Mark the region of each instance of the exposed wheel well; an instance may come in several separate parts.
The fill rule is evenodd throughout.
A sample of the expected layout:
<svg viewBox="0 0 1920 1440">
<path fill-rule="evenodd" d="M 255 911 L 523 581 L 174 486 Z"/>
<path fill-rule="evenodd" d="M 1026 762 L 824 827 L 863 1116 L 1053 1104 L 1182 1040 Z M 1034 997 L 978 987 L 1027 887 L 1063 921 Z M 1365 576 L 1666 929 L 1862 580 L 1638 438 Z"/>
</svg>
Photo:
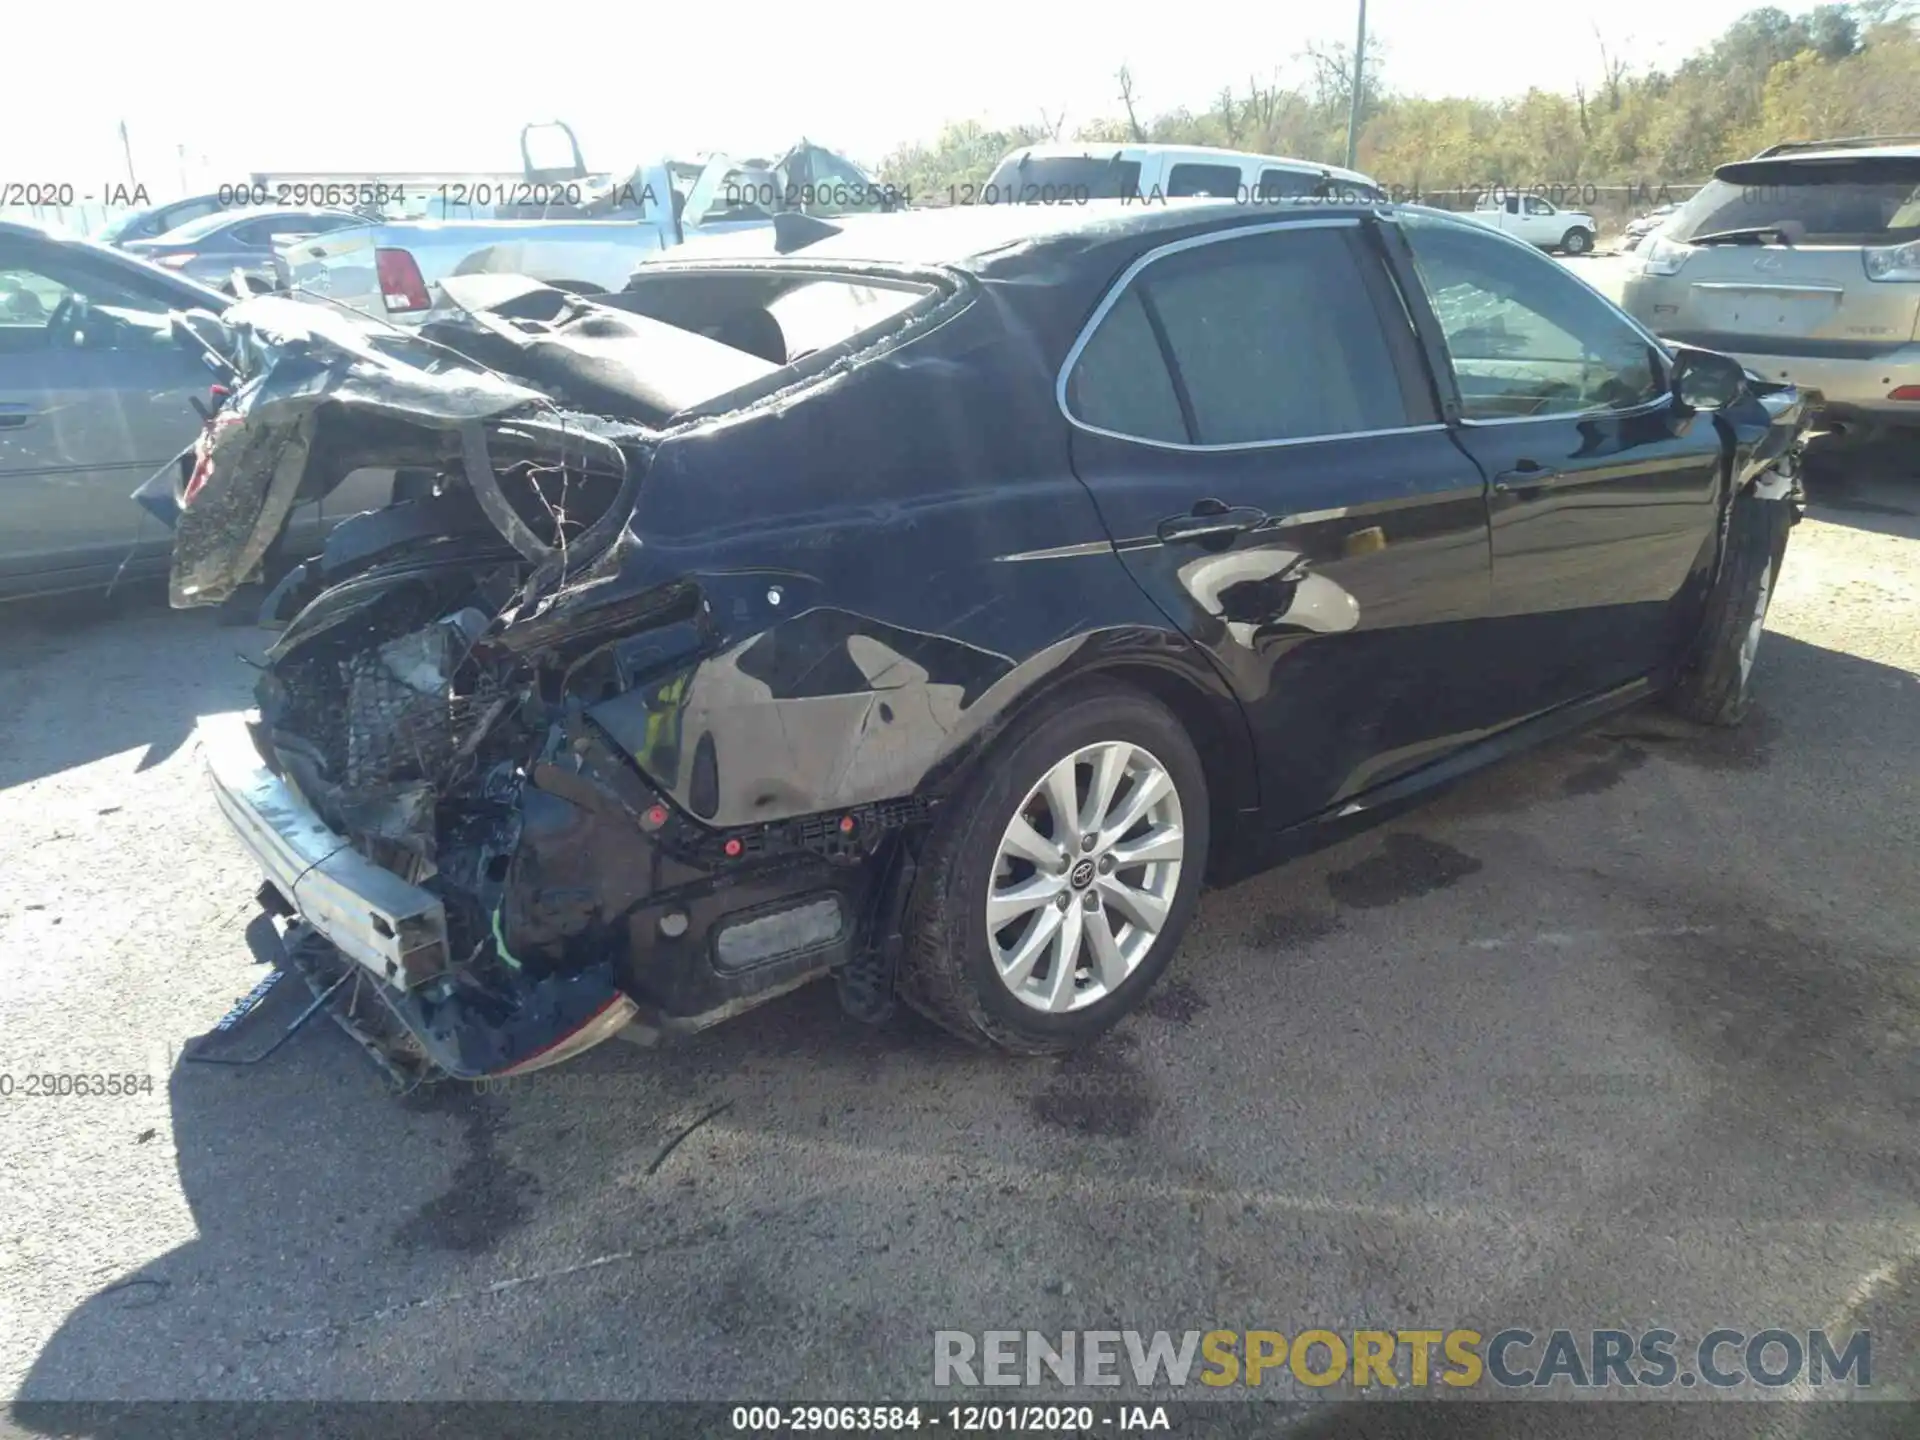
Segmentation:
<svg viewBox="0 0 1920 1440">
<path fill-rule="evenodd" d="M 1164 705 L 1183 726 L 1199 755 L 1211 801 L 1210 872 L 1233 843 L 1242 810 L 1258 804 L 1257 779 L 1250 742 L 1243 725 L 1228 717 L 1197 683 L 1173 668 L 1149 663 L 1118 661 L 1079 669 L 1022 697 L 933 788 L 950 793 L 966 785 L 979 764 L 988 763 L 1001 749 L 1000 739 L 1014 722 L 1038 709 L 1059 703 L 1092 684 L 1116 684 L 1144 693 Z"/>
<path fill-rule="evenodd" d="M 1253 760 L 1243 725 L 1236 736 L 1220 711 L 1191 680 L 1170 669 L 1148 664 L 1120 664 L 1090 672 L 1146 692 L 1169 709 L 1185 728 L 1200 757 L 1211 802 L 1210 870 L 1228 853 L 1242 819 L 1240 811 L 1258 803 Z"/>
</svg>

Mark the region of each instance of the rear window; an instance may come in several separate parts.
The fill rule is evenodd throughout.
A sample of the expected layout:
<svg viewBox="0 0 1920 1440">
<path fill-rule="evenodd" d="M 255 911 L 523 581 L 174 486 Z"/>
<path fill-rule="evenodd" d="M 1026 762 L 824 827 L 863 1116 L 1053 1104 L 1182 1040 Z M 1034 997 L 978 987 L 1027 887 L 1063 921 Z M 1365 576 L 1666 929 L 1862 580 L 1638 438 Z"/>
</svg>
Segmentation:
<svg viewBox="0 0 1920 1440">
<path fill-rule="evenodd" d="M 1885 245 L 1920 239 L 1920 157 L 1862 158 L 1835 160 L 1804 159 L 1746 162 L 1721 167 L 1711 182 L 1679 208 L 1665 233 L 1687 244 L 1720 234 L 1744 239 L 1742 232 L 1779 230 L 1790 243 Z"/>
<path fill-rule="evenodd" d="M 766 308 L 779 325 L 788 362 L 804 355 L 837 344 L 898 315 L 930 293 L 925 287 L 883 287 L 851 282 L 821 280 L 804 284 L 780 296 Z"/>
<path fill-rule="evenodd" d="M 1097 199 L 1136 198 L 1139 193 L 1140 164 L 1114 152 L 1108 155 L 1042 157 L 1038 156 L 1010 157 L 998 165 L 981 193 L 981 199 L 1003 202 L 1075 202 Z"/>
</svg>

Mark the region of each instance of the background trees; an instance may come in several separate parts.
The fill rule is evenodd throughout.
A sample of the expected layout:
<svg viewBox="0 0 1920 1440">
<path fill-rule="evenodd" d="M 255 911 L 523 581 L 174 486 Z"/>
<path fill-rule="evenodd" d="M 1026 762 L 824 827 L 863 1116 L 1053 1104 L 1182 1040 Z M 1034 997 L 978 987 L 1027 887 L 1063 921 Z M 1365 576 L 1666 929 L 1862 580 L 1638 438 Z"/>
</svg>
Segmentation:
<svg viewBox="0 0 1920 1440">
<path fill-rule="evenodd" d="M 1378 54 L 1369 54 L 1357 165 L 1386 184 L 1427 195 L 1482 186 L 1601 186 L 1645 193 L 1664 184 L 1681 187 L 1704 180 L 1715 166 L 1782 140 L 1874 133 L 1920 133 L 1920 30 L 1905 0 L 1866 0 L 1862 3 L 1821 5 L 1797 16 L 1770 5 L 1743 14 L 1712 44 L 1671 71 L 1632 71 L 1597 31 L 1593 79 L 1566 95 L 1536 90 L 1500 101 L 1396 95 Z M 1339 164 L 1344 151 L 1352 68 L 1349 48 L 1311 47 L 1293 68 L 1300 79 L 1227 81 L 1208 106 L 1145 114 L 1126 68 L 1115 79 L 1114 114 L 1070 128 L 1043 113 L 1031 124 L 991 130 L 973 122 L 950 124 L 931 142 L 902 145 L 882 163 L 883 177 L 931 204 L 945 200 L 949 186 L 979 185 L 1008 150 L 1047 139 L 1126 140 L 1219 145 Z"/>
</svg>

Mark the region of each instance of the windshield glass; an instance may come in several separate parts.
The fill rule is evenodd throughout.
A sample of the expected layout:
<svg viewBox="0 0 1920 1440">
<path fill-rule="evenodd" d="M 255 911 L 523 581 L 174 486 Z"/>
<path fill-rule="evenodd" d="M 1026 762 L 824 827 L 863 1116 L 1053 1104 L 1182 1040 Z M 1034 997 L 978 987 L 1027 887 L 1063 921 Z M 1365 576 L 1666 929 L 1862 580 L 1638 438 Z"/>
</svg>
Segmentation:
<svg viewBox="0 0 1920 1440">
<path fill-rule="evenodd" d="M 1008 157 L 995 169 L 982 192 L 982 199 L 1006 201 L 1047 201 L 1131 198 L 1138 195 L 1139 162 L 1122 159 L 1117 151 L 1107 155 Z"/>
<path fill-rule="evenodd" d="M 1886 245 L 1920 238 L 1920 157 L 1875 159 L 1763 161 L 1722 166 L 1714 180 L 1678 209 L 1666 232 L 1681 243 L 1728 232 L 1779 230 L 1790 243 Z"/>
</svg>

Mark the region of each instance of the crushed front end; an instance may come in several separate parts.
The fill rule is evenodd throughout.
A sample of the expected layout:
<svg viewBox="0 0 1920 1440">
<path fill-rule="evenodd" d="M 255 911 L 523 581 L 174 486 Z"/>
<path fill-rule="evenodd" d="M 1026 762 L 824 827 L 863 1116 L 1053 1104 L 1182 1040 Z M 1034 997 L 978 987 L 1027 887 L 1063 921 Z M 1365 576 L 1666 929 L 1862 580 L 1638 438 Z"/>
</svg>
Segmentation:
<svg viewBox="0 0 1920 1440">
<path fill-rule="evenodd" d="M 899 862 L 898 834 L 920 818 L 912 802 L 887 802 L 739 827 L 704 822 L 662 790 L 589 711 L 623 696 L 622 717 L 656 733 L 672 715 L 642 716 L 641 681 L 725 642 L 711 618 L 729 577 L 679 578 L 644 588 L 618 582 L 622 555 L 640 544 L 626 525 L 666 422 L 690 397 L 582 382 L 570 355 L 505 374 L 497 311 L 432 337 L 387 335 L 291 301 L 254 301 L 199 332 L 230 393 L 178 476 L 174 603 L 216 603 L 259 574 L 287 513 L 359 466 L 388 465 L 407 477 L 409 498 L 340 523 L 318 556 L 292 568 L 267 599 L 262 619 L 280 628 L 256 683 L 257 712 L 207 721 L 201 739 L 217 801 L 266 876 L 260 899 L 289 923 L 287 957 L 359 1042 L 398 1080 L 506 1075 L 561 1061 L 633 1024 L 696 1029 L 832 969 L 855 980 Z M 742 381 L 731 357 L 699 381 L 678 356 L 674 383 L 725 389 Z M 549 340 L 577 313 L 525 324 Z"/>
</svg>

